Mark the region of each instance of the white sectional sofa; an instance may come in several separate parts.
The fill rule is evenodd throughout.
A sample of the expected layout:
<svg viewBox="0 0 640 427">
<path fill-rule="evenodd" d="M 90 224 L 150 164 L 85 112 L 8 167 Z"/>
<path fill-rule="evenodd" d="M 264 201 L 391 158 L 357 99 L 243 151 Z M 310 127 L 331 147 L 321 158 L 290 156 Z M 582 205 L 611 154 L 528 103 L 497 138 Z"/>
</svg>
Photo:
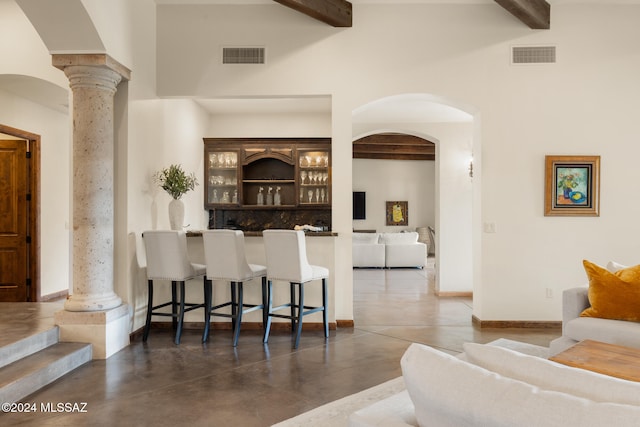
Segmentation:
<svg viewBox="0 0 640 427">
<path fill-rule="evenodd" d="M 418 241 L 418 232 L 389 232 L 385 233 L 353 233 L 352 238 L 353 267 L 384 267 L 388 268 L 399 267 L 415 267 L 422 268 L 426 265 L 427 249 L 427 245 Z"/>
<path fill-rule="evenodd" d="M 385 268 L 385 245 L 379 242 L 379 233 L 353 233 L 352 238 L 352 249 L 353 267 L 362 267 Z"/>
<path fill-rule="evenodd" d="M 497 345 L 465 344 L 463 355 L 457 357 L 414 342 L 407 350 L 401 361 L 405 390 L 370 405 L 351 414 L 349 422 L 350 427 L 463 426 L 519 426 L 571 427 L 608 426 L 637 426 L 640 419 L 640 383 L 629 381 L 559 364 L 546 359 L 546 352 L 527 354 Z"/>
</svg>

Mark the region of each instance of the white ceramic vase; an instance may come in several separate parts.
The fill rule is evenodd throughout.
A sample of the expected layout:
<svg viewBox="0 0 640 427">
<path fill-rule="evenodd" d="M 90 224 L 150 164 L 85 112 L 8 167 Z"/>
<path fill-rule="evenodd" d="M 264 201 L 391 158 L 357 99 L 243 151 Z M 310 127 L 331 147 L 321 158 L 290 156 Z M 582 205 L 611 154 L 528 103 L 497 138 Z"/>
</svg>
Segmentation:
<svg viewBox="0 0 640 427">
<path fill-rule="evenodd" d="M 171 230 L 182 230 L 184 223 L 184 205 L 182 201 L 177 199 L 173 199 L 168 206 L 170 226 Z"/>
</svg>

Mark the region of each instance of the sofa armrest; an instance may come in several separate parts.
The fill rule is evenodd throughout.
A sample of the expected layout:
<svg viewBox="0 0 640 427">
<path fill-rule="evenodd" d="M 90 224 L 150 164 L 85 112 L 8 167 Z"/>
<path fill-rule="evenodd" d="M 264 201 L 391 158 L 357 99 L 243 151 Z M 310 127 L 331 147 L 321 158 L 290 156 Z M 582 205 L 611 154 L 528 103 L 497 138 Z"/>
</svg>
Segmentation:
<svg viewBox="0 0 640 427">
<path fill-rule="evenodd" d="M 588 298 L 588 287 L 577 287 L 569 289 L 563 291 L 563 314 L 562 312 L 563 330 L 566 326 L 566 323 L 580 316 L 581 312 L 590 306 Z"/>
</svg>

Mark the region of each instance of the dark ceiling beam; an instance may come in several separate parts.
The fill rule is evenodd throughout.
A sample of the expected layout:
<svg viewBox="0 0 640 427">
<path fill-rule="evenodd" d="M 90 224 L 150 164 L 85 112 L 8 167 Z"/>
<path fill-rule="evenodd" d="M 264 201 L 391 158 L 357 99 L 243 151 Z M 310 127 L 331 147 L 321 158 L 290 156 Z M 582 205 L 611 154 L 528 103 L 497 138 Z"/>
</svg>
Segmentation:
<svg viewBox="0 0 640 427">
<path fill-rule="evenodd" d="M 550 4 L 543 0 L 496 0 L 494 1 L 532 29 L 550 29 Z"/>
<path fill-rule="evenodd" d="M 274 0 L 276 2 L 335 27 L 352 27 L 352 5 L 349 1 L 343 0 Z"/>
<path fill-rule="evenodd" d="M 376 134 L 361 138 L 353 142 L 353 146 L 352 157 L 356 159 L 382 159 L 405 160 L 435 160 L 435 144 L 426 140 L 412 135 L 391 133 L 384 133 L 380 134 Z"/>
</svg>

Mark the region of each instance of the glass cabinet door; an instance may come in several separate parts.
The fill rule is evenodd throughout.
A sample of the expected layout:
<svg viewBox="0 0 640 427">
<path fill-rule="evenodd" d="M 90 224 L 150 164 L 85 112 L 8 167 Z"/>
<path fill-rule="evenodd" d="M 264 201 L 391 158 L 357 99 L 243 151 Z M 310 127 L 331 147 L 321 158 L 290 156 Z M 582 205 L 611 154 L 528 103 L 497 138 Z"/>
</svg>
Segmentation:
<svg viewBox="0 0 640 427">
<path fill-rule="evenodd" d="M 236 205 L 239 203 L 237 166 L 238 162 L 238 153 L 234 151 L 208 151 L 208 176 L 207 203 L 213 205 L 222 204 L 227 205 L 231 204 Z"/>
<path fill-rule="evenodd" d="M 299 204 L 304 205 L 330 205 L 330 160 L 328 151 L 324 151 L 298 150 L 299 190 Z"/>
</svg>

